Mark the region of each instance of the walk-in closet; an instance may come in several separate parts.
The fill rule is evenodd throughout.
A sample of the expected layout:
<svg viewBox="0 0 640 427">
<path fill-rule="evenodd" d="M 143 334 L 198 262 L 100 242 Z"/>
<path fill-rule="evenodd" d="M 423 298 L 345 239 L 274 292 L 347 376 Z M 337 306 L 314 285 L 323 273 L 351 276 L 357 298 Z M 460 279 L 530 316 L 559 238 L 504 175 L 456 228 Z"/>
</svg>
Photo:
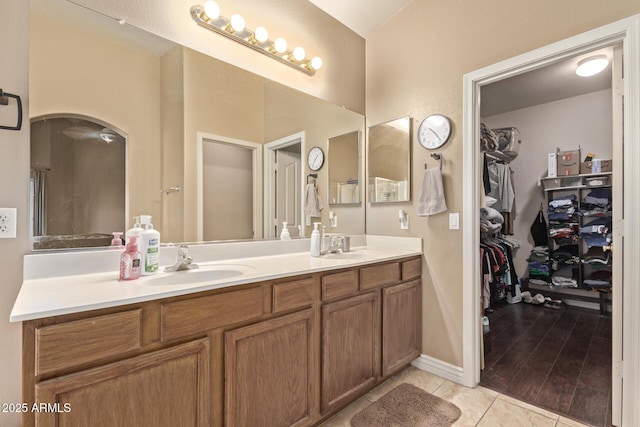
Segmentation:
<svg viewBox="0 0 640 427">
<path fill-rule="evenodd" d="M 618 51 L 612 46 L 571 58 L 481 87 L 481 156 L 483 163 L 480 202 L 480 258 L 483 336 L 481 385 L 590 425 L 610 427 L 612 408 L 612 290 L 616 285 L 616 266 L 613 261 L 613 227 L 620 210 L 616 179 L 615 146 L 620 143 L 618 130 L 622 101 L 616 97 Z M 575 71 L 578 64 L 591 57 L 607 58 L 608 64 L 602 72 L 590 77 L 579 77 Z"/>
</svg>

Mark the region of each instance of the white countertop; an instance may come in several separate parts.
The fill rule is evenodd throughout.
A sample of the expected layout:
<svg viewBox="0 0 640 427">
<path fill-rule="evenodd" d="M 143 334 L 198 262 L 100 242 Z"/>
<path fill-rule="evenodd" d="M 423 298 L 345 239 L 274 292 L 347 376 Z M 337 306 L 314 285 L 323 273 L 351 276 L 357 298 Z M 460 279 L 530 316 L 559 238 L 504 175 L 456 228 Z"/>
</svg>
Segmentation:
<svg viewBox="0 0 640 427">
<path fill-rule="evenodd" d="M 216 244 L 191 246 L 190 253 L 200 268 L 193 270 L 177 272 L 164 272 L 164 266 L 172 263 L 177 257 L 175 248 L 161 248 L 161 271 L 157 274 L 130 281 L 118 281 L 119 256 L 122 250 L 103 250 L 97 251 L 35 254 L 25 256 L 24 280 L 10 316 L 10 322 L 16 322 L 117 306 L 273 279 L 363 265 L 422 254 L 421 239 L 378 236 L 362 236 L 362 238 L 352 238 L 352 251 L 342 254 L 330 254 L 315 258 L 308 253 L 309 239 L 297 239 L 290 241 L 220 243 Z M 220 278 L 211 278 L 210 274 L 220 274 Z M 364 245 L 354 247 L 354 243 Z"/>
</svg>

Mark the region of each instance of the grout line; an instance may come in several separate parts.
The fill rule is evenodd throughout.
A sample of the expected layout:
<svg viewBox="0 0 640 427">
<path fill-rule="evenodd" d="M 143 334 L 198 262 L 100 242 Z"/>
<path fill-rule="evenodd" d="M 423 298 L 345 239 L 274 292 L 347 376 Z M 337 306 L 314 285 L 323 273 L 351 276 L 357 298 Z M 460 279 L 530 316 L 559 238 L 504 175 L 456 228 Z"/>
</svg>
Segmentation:
<svg viewBox="0 0 640 427">
<path fill-rule="evenodd" d="M 480 418 L 476 423 L 475 426 L 478 426 L 481 422 L 488 412 L 493 406 L 497 400 L 498 398 L 498 394 L 496 394 L 496 395 L 491 403 L 484 412 Z"/>
</svg>

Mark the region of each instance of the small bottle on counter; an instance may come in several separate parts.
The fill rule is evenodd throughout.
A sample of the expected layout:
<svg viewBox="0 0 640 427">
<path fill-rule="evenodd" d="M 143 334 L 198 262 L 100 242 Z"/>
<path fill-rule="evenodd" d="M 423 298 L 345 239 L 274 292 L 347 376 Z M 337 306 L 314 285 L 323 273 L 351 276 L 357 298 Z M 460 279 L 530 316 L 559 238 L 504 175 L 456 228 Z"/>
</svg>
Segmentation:
<svg viewBox="0 0 640 427">
<path fill-rule="evenodd" d="M 160 233 L 153 228 L 153 224 L 151 223 L 152 217 L 149 215 L 142 215 L 140 218 L 141 222 L 144 226 L 145 230 L 140 233 L 140 243 L 142 255 L 142 275 L 148 275 L 157 274 L 159 267 L 159 257 L 160 237 Z"/>
<path fill-rule="evenodd" d="M 112 232 L 113 238 L 111 242 L 110 248 L 115 248 L 119 249 L 124 247 L 122 239 L 122 232 Z"/>
<path fill-rule="evenodd" d="M 125 236 L 125 243 L 128 241 L 129 237 L 139 235 L 145 229 L 141 226 L 140 221 L 140 216 L 135 216 L 134 218 L 133 216 L 134 222 L 134 224 L 132 228 L 126 231 Z"/>
<path fill-rule="evenodd" d="M 322 223 L 318 222 L 314 222 L 314 229 L 311 234 L 310 255 L 313 257 L 319 257 L 321 250 L 321 237 L 317 227 Z"/>
<path fill-rule="evenodd" d="M 291 240 L 291 238 L 288 229 L 288 224 L 287 222 L 283 222 L 282 225 L 282 230 L 280 236 L 280 240 Z"/>
<path fill-rule="evenodd" d="M 120 280 L 132 280 L 137 279 L 141 276 L 142 262 L 142 255 L 138 248 L 138 241 L 139 236 L 131 236 L 125 250 L 122 254 L 120 260 Z"/>
</svg>

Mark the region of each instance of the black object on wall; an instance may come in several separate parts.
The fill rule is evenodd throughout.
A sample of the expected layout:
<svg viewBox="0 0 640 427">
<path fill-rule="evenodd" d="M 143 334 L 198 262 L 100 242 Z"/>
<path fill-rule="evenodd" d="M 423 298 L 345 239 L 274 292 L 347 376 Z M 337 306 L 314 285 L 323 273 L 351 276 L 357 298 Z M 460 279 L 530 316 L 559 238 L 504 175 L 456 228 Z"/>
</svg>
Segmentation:
<svg viewBox="0 0 640 427">
<path fill-rule="evenodd" d="M 9 103 L 9 98 L 13 98 L 16 100 L 18 111 L 17 124 L 14 126 L 8 126 L 0 125 L 0 129 L 9 130 L 20 130 L 22 123 L 22 105 L 21 98 L 18 96 L 10 93 L 4 92 L 0 88 L 0 106 L 7 106 Z"/>
</svg>

